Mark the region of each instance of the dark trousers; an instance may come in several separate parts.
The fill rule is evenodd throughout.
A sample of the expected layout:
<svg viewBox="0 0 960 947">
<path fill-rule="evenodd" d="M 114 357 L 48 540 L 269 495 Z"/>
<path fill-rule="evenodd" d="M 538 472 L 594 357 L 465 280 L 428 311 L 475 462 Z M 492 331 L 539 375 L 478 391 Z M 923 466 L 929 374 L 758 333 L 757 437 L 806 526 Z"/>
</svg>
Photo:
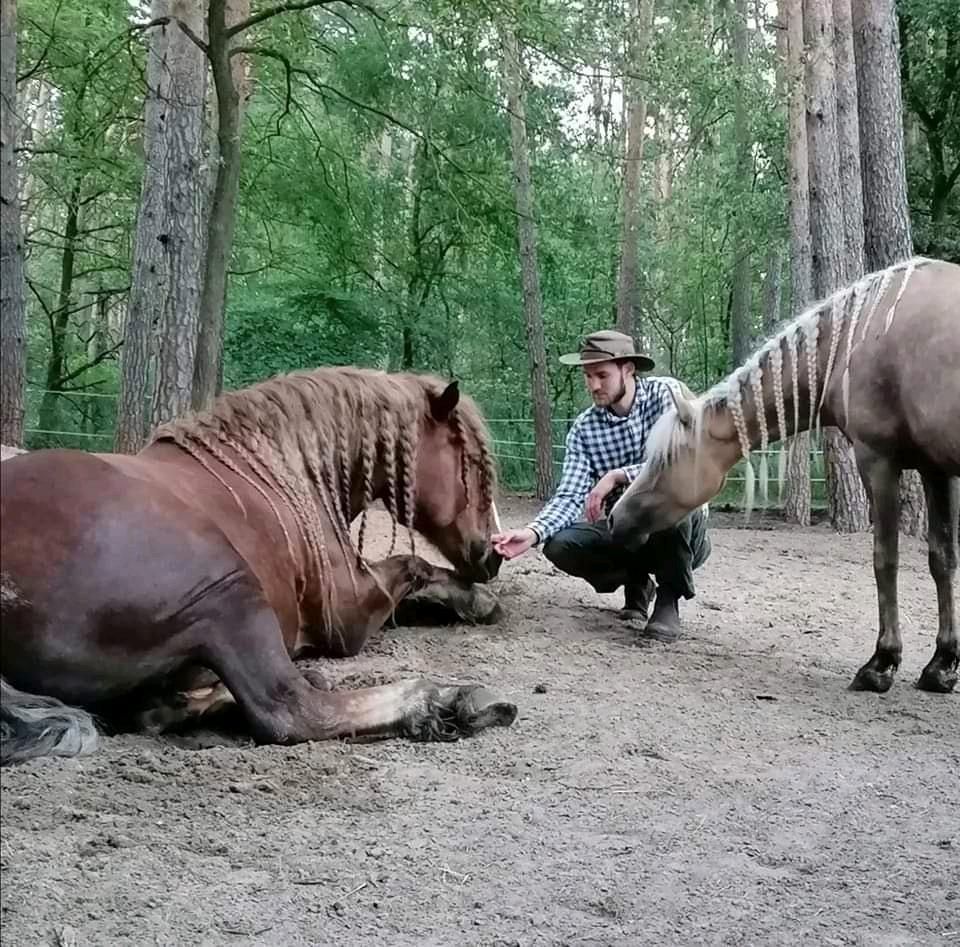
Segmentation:
<svg viewBox="0 0 960 947">
<path fill-rule="evenodd" d="M 622 585 L 629 591 L 644 587 L 650 574 L 656 578 L 658 587 L 665 587 L 687 600 L 695 596 L 693 571 L 705 562 L 712 550 L 707 530 L 707 517 L 701 510 L 697 510 L 671 529 L 651 535 L 646 543 L 637 546 L 613 542 L 606 518 L 593 523 L 578 522 L 550 537 L 542 551 L 555 566 L 568 574 L 586 579 L 599 593 L 613 592 Z"/>
</svg>

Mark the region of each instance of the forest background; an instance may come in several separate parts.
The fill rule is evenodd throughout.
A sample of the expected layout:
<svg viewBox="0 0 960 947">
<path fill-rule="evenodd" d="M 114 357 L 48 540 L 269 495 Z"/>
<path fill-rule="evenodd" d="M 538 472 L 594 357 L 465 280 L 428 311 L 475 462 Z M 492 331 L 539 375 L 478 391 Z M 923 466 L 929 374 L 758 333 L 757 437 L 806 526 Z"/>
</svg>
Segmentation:
<svg viewBox="0 0 960 947">
<path fill-rule="evenodd" d="M 755 343 L 817 295 L 914 252 L 960 262 L 960 4 L 953 0 L 591 0 L 587 2 L 268 2 L 264 0 L 83 0 L 3 0 L 2 439 L 5 444 L 135 450 L 155 422 L 209 402 L 216 392 L 297 368 L 343 363 L 432 372 L 459 380 L 487 414 L 507 487 L 549 494 L 569 421 L 587 403 L 579 374 L 556 362 L 593 328 L 615 325 L 634 335 L 666 372 L 702 391 L 743 360 Z M 777 500 L 800 523 L 826 504 L 838 529 L 866 528 L 866 507 L 842 444 L 801 442 Z"/>
</svg>

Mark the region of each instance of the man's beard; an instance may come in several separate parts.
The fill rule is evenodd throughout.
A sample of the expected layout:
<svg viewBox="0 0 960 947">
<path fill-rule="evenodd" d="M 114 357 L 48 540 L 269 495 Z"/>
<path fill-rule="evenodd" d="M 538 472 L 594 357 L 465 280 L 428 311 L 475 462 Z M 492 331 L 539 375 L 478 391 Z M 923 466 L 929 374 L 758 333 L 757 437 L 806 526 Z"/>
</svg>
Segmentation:
<svg viewBox="0 0 960 947">
<path fill-rule="evenodd" d="M 621 378 L 621 385 L 619 391 L 608 399 L 606 395 L 601 394 L 593 400 L 598 403 L 607 406 L 611 406 L 616 404 L 626 396 L 626 388 L 625 381 Z"/>
</svg>

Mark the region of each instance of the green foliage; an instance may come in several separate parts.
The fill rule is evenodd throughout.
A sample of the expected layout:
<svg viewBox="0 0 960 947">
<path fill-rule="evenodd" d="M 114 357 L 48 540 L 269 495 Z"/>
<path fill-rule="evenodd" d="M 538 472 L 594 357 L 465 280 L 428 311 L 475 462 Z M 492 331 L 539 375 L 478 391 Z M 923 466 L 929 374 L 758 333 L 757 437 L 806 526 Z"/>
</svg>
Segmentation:
<svg viewBox="0 0 960 947">
<path fill-rule="evenodd" d="M 438 0 L 406 0 L 375 16 L 357 8 L 323 6 L 268 18 L 244 35 L 243 45 L 269 53 L 251 55 L 252 94 L 245 108 L 241 191 L 227 305 L 225 382 L 239 386 L 277 372 L 315 365 L 349 363 L 426 370 L 460 378 L 491 418 L 530 418 L 527 342 L 523 324 L 508 122 L 499 76 L 499 29 L 513 28 L 523 48 L 550 391 L 555 418 L 569 418 L 586 403 L 579 376 L 555 361 L 586 332 L 611 323 L 618 258 L 624 26 L 622 3 L 598 0 L 587 6 L 546 2 L 483 6 Z M 658 6 L 656 29 L 643 70 L 650 106 L 642 170 L 639 311 L 643 333 L 662 368 L 702 390 L 728 367 L 733 218 L 746 220 L 758 334 L 763 270 L 770 245 L 785 245 L 784 117 L 775 82 L 775 42 L 768 24 L 751 25 L 748 75 L 734 75 L 727 5 L 678 0 Z M 143 158 L 140 145 L 145 35 L 129 33 L 131 6 L 100 0 L 70 5 L 54 0 L 20 0 L 20 96 L 30 102 L 32 131 L 24 157 L 30 310 L 30 380 L 35 389 L 46 385 L 64 261 L 64 224 L 71 193 L 81 202 L 66 338 L 65 376 L 85 368 L 116 341 L 122 321 Z M 944 85 L 957 46 L 959 8 L 954 0 L 899 0 L 907 24 L 908 102 L 937 116 L 947 174 L 960 158 L 959 84 Z M 918 247 L 956 253 L 957 188 L 931 213 L 938 169 L 923 127 L 909 142 L 910 189 Z M 744 83 L 753 159 L 749 187 L 742 192 L 734 174 L 733 112 L 738 82 Z M 496 421 L 509 480 L 523 481 L 531 427 Z M 112 423 L 109 412 L 79 407 L 80 396 L 61 397 L 61 426 L 96 433 Z M 116 362 L 106 357 L 63 384 L 108 392 L 116 388 Z M 666 139 L 654 115 L 669 116 Z M 658 192 L 658 174 L 666 174 L 668 194 Z"/>
</svg>

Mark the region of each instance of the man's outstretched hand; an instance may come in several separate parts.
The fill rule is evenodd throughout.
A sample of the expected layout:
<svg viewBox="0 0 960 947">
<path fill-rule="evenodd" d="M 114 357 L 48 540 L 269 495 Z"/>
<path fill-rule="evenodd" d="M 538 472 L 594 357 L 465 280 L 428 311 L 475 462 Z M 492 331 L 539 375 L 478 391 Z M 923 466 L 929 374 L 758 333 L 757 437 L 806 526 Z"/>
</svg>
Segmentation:
<svg viewBox="0 0 960 947">
<path fill-rule="evenodd" d="M 505 531 L 491 536 L 491 542 L 496 552 L 506 559 L 512 559 L 521 555 L 532 547 L 537 541 L 537 535 L 532 529 L 524 527 Z"/>
</svg>

